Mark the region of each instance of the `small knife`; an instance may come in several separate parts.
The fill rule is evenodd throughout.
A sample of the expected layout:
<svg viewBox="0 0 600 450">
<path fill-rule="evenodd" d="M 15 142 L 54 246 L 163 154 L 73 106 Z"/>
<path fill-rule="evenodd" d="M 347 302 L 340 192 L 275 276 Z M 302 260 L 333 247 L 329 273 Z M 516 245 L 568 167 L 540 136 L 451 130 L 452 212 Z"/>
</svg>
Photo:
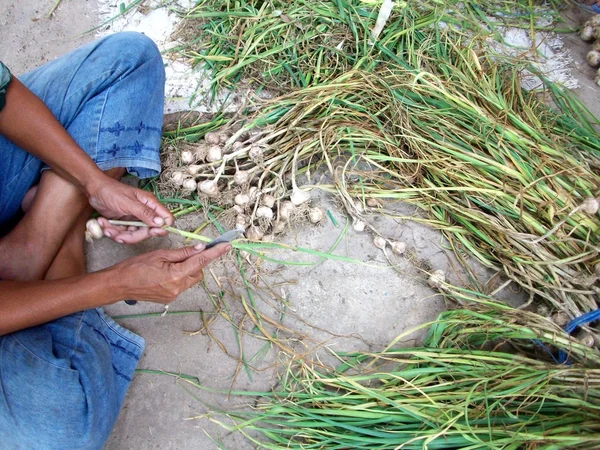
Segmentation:
<svg viewBox="0 0 600 450">
<path fill-rule="evenodd" d="M 206 244 L 205 250 L 215 246 L 216 245 L 222 243 L 229 242 L 239 237 L 243 236 L 245 230 L 241 229 L 233 229 L 221 235 L 215 239 Z"/>
</svg>

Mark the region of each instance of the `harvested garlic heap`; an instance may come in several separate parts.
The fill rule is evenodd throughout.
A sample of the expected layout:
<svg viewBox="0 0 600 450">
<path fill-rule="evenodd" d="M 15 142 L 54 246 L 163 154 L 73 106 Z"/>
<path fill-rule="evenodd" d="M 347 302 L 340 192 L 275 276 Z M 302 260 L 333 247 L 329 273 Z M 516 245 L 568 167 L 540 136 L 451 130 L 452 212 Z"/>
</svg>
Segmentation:
<svg viewBox="0 0 600 450">
<path fill-rule="evenodd" d="M 580 37 L 585 41 L 594 41 L 591 49 L 588 53 L 586 58 L 589 65 L 597 69 L 600 65 L 600 15 L 596 14 L 586 22 L 580 32 Z M 595 79 L 595 83 L 600 87 L 600 69 L 598 69 Z"/>
<path fill-rule="evenodd" d="M 165 164 L 167 168 L 160 177 L 164 184 L 184 194 L 192 196 L 197 193 L 199 199 L 223 207 L 225 212 L 221 219 L 226 226 L 245 228 L 247 237 L 252 240 L 272 241 L 275 234 L 284 232 L 293 222 L 308 221 L 317 225 L 325 220 L 325 210 L 311 202 L 311 191 L 297 185 L 295 179 L 286 173 L 282 177 L 288 184 L 289 189 L 284 186 L 282 182 L 274 183 L 265 177 L 265 169 L 269 162 L 269 158 L 276 156 L 270 148 L 259 140 L 260 130 L 232 133 L 222 130 L 207 133 L 201 143 L 186 146 L 180 153 L 176 160 Z M 169 170 L 168 165 L 177 167 Z"/>
</svg>

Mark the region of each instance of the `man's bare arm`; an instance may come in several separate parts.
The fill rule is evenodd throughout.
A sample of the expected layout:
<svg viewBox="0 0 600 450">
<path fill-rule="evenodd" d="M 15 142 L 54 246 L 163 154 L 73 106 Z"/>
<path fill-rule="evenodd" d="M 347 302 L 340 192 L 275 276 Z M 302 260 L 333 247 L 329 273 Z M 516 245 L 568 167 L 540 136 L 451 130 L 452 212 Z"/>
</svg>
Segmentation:
<svg viewBox="0 0 600 450">
<path fill-rule="evenodd" d="M 88 197 L 91 205 L 100 213 L 112 218 L 131 216 L 136 217 L 152 227 L 159 227 L 172 224 L 174 219 L 170 212 L 150 193 L 124 185 L 105 175 L 71 137 L 41 100 L 37 97 L 14 76 L 6 91 L 6 105 L 0 112 L 0 134 L 24 150 L 34 155 L 47 164 L 59 175 L 80 188 Z M 154 229 L 164 236 L 164 230 Z M 111 237 L 118 238 L 116 230 Z M 150 233 L 142 237 L 151 237 Z M 134 241 L 123 239 L 130 243 Z"/>
<path fill-rule="evenodd" d="M 83 310 L 108 305 L 120 300 L 131 299 L 167 304 L 175 300 L 178 295 L 202 279 L 204 267 L 214 260 L 220 257 L 232 247 L 228 244 L 220 244 L 207 250 L 200 246 L 168 250 L 160 250 L 131 258 L 111 267 L 98 272 L 59 280 L 29 282 L 0 281 L 0 335 L 37 325 Z"/>
</svg>

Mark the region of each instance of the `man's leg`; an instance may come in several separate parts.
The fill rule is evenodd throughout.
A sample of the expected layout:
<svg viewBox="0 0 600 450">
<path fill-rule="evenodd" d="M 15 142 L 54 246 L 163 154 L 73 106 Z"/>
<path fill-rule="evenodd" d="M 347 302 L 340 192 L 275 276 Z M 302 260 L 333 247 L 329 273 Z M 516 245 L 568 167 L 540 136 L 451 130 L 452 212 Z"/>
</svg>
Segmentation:
<svg viewBox="0 0 600 450">
<path fill-rule="evenodd" d="M 46 280 L 60 279 L 85 274 L 84 238 L 86 227 L 86 223 L 92 211 L 93 210 L 87 206 L 76 220 L 74 224 L 67 234 L 49 268 L 44 278 Z M 120 179 L 125 173 L 124 169 L 119 168 L 106 171 L 106 174 L 116 179 Z"/>
<path fill-rule="evenodd" d="M 124 167 L 131 173 L 144 177 L 156 175 L 160 169 L 158 154 L 159 150 L 164 88 L 164 72 L 161 59 L 155 45 L 146 37 L 138 33 L 124 33 L 113 35 L 79 49 L 20 78 L 49 108 L 74 139 L 96 162 L 102 170 Z M 39 186 L 40 192 L 29 213 L 0 243 L 0 279 L 41 279 L 56 255 L 66 235 L 86 206 L 87 198 L 54 174 L 44 174 Z M 28 190 L 38 181 L 41 162 L 0 137 L 0 214 L 0 227 L 14 216 Z"/>
</svg>

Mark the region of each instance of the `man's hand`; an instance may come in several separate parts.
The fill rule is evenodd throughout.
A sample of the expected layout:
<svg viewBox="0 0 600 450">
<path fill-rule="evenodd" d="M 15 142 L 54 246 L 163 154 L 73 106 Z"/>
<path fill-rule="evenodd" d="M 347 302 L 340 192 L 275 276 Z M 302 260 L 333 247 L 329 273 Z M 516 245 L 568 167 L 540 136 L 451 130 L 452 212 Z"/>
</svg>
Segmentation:
<svg viewBox="0 0 600 450">
<path fill-rule="evenodd" d="M 204 244 L 199 244 L 195 247 L 186 247 L 178 249 L 164 249 L 131 258 L 107 270 L 114 270 L 118 274 L 117 289 L 128 299 L 166 304 L 172 303 L 182 291 L 194 285 L 202 279 L 204 269 L 209 263 L 223 255 L 231 248 L 231 244 L 221 244 L 204 251 Z"/>
<path fill-rule="evenodd" d="M 153 236 L 163 236 L 168 233 L 159 227 L 172 225 L 174 219 L 171 213 L 151 194 L 145 191 L 128 186 L 107 176 L 102 176 L 100 180 L 90 184 L 88 188 L 89 203 L 94 209 L 107 218 L 129 220 L 140 220 L 151 227 L 150 228 L 122 227 L 113 226 L 106 219 L 100 218 L 99 222 L 103 229 L 106 236 L 120 243 L 133 244 Z"/>
</svg>

